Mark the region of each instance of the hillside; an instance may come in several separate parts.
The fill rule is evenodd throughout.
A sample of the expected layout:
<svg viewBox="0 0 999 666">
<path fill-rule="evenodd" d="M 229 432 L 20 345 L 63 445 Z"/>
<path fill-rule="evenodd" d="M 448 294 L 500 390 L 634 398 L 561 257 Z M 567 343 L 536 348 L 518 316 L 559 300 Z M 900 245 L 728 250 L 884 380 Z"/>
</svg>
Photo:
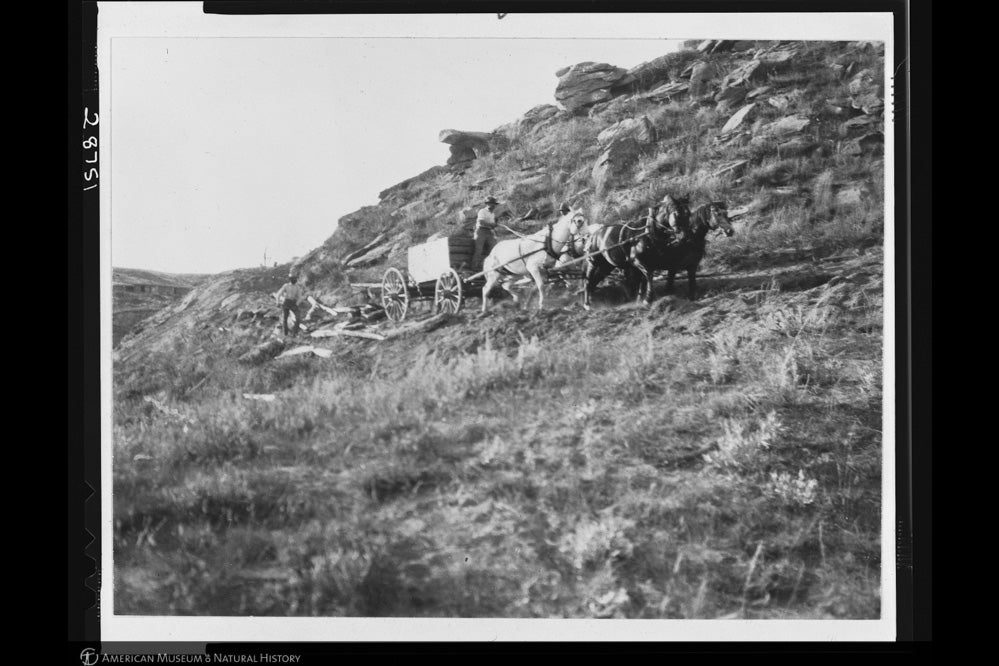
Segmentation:
<svg viewBox="0 0 999 666">
<path fill-rule="evenodd" d="M 148 316 L 175 301 L 194 287 L 210 278 L 209 274 L 177 274 L 126 268 L 114 268 L 112 282 L 113 304 L 113 345 L 116 346 L 124 336 L 140 328 L 140 323 Z"/>
<path fill-rule="evenodd" d="M 665 193 L 689 193 L 694 204 L 724 199 L 734 219 L 735 236 L 710 239 L 697 301 L 688 301 L 684 281 L 647 307 L 625 302 L 613 282 L 598 291 L 598 308 L 584 313 L 574 288 L 555 285 L 546 311 L 517 310 L 509 300 L 478 318 L 478 303 L 417 333 L 387 321 L 364 323 L 384 341 L 343 337 L 286 341 L 274 332 L 279 313 L 271 297 L 291 267 L 235 271 L 214 276 L 146 320 L 142 330 L 123 339 L 115 355 L 114 497 L 116 613 L 691 618 L 871 618 L 879 615 L 883 273 L 883 49 L 875 43 L 771 43 L 708 41 L 625 71 L 603 63 L 581 63 L 557 73 L 556 105 L 542 104 L 493 132 L 443 130 L 439 139 L 452 147 L 450 161 L 382 191 L 379 204 L 343 216 L 328 241 L 295 263 L 307 292 L 337 313 L 371 297 L 348 283 L 378 282 L 388 266 L 404 268 L 409 246 L 466 228 L 489 193 L 505 202 L 510 227 L 534 232 L 565 199 L 596 223 L 635 219 Z M 275 358 L 293 344 L 311 344 L 325 352 Z"/>
</svg>

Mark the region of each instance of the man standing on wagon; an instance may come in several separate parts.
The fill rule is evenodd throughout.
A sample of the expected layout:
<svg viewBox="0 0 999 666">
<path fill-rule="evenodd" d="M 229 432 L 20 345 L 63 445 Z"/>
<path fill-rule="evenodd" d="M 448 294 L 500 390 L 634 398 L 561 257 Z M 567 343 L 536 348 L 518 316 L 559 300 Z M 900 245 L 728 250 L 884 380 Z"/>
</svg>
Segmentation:
<svg viewBox="0 0 999 666">
<path fill-rule="evenodd" d="M 496 244 L 495 229 L 497 224 L 494 212 L 499 203 L 495 197 L 489 196 L 485 201 L 485 206 L 478 211 L 474 234 L 475 247 L 472 262 L 473 267 L 480 268 L 484 259 L 491 251 Z"/>
</svg>

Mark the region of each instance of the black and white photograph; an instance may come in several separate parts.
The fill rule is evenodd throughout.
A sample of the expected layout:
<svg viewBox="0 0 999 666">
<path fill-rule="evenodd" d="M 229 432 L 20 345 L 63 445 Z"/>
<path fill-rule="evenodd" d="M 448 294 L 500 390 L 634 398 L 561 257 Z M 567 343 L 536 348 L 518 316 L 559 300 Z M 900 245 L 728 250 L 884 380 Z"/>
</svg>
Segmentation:
<svg viewBox="0 0 999 666">
<path fill-rule="evenodd" d="M 233 15 L 205 12 L 207 3 L 97 3 L 100 108 L 85 111 L 100 158 L 102 320 L 102 624 L 105 640 L 891 640 L 895 637 L 893 247 L 892 14 L 467 14 Z"/>
</svg>

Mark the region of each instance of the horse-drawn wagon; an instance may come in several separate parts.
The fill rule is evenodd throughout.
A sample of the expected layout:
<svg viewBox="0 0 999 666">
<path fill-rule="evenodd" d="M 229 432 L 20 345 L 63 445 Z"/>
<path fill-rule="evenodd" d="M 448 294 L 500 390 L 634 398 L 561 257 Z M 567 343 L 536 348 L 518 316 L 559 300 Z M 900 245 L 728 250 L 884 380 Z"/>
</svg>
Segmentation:
<svg viewBox="0 0 999 666">
<path fill-rule="evenodd" d="M 650 217 L 638 224 L 586 225 L 585 217 L 579 212 L 565 215 L 533 234 L 526 236 L 514 231 L 517 238 L 498 242 L 481 266 L 473 266 L 474 241 L 469 234 L 442 237 L 408 248 L 408 275 L 396 268 L 387 269 L 380 284 L 355 284 L 356 287 L 380 288 L 382 306 L 391 321 L 403 321 L 414 301 L 432 302 L 436 313 L 458 313 L 468 296 L 483 298 L 483 313 L 488 309 L 487 297 L 495 285 L 500 284 L 518 301 L 510 286 L 535 282 L 539 296 L 538 306 L 543 307 L 545 283 L 584 279 L 581 263 L 588 260 L 583 306 L 588 309 L 591 294 L 596 285 L 618 267 L 623 269 L 626 284 L 631 279 L 643 280 L 638 295 L 650 303 L 652 282 L 656 270 L 667 270 L 667 283 L 671 288 L 675 271 L 687 271 L 690 298 L 694 298 L 694 276 L 704 251 L 705 235 L 712 230 L 720 230 L 730 236 L 733 232 L 724 202 L 709 202 L 690 212 L 685 198 L 678 201 L 666 196 L 663 216 Z M 684 218 L 689 238 L 675 244 L 668 226 L 676 215 Z"/>
<path fill-rule="evenodd" d="M 525 284 L 532 280 L 528 267 L 538 263 L 543 252 L 556 259 L 568 246 L 568 240 L 582 222 L 567 220 L 555 223 L 530 236 L 517 235 L 519 239 L 508 250 L 508 255 L 497 259 L 498 250 L 494 250 L 482 265 L 473 265 L 474 241 L 470 233 L 460 233 L 438 238 L 408 248 L 406 271 L 393 267 L 386 270 L 380 283 L 351 283 L 356 288 L 380 289 L 380 301 L 389 320 L 400 321 L 406 318 L 412 304 L 419 302 L 432 302 L 435 313 L 458 313 L 468 297 L 481 297 L 489 275 L 497 276 L 501 272 L 507 277 L 523 277 L 517 284 Z M 548 269 L 546 273 L 547 281 L 578 279 L 583 277 L 578 267 Z"/>
<path fill-rule="evenodd" d="M 472 265 L 474 242 L 470 234 L 456 234 L 431 240 L 409 248 L 407 256 L 407 273 L 393 267 L 386 270 L 380 284 L 382 305 L 388 318 L 393 321 L 402 321 L 406 316 L 412 302 L 432 302 L 435 312 L 457 313 L 462 307 L 466 296 L 480 294 L 485 281 L 482 273 L 473 274 Z"/>
</svg>

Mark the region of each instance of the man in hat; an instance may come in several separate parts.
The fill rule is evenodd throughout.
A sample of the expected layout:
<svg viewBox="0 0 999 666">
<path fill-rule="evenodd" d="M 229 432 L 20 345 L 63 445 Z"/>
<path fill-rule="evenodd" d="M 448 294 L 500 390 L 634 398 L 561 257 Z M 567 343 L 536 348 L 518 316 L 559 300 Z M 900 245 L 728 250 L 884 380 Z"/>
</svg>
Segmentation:
<svg viewBox="0 0 999 666">
<path fill-rule="evenodd" d="M 496 243 L 495 228 L 497 224 L 494 212 L 499 203 L 495 197 L 489 196 L 485 201 L 485 206 L 478 211 L 474 233 L 475 248 L 471 265 L 476 268 L 481 267 L 483 259 L 489 254 Z"/>
<path fill-rule="evenodd" d="M 654 219 L 662 227 L 668 228 L 672 233 L 671 245 L 676 245 L 684 242 L 689 234 L 689 211 L 686 198 L 674 197 L 670 194 L 666 194 L 658 207 L 649 209 L 649 217 Z"/>
<path fill-rule="evenodd" d="M 297 276 L 293 271 L 289 275 L 289 281 L 282 286 L 276 295 L 276 299 L 282 308 L 282 328 L 284 336 L 288 336 L 288 317 L 289 313 L 293 313 L 295 318 L 292 335 L 297 335 L 299 330 L 300 315 L 298 305 L 302 295 L 302 289 L 297 283 Z"/>
</svg>

